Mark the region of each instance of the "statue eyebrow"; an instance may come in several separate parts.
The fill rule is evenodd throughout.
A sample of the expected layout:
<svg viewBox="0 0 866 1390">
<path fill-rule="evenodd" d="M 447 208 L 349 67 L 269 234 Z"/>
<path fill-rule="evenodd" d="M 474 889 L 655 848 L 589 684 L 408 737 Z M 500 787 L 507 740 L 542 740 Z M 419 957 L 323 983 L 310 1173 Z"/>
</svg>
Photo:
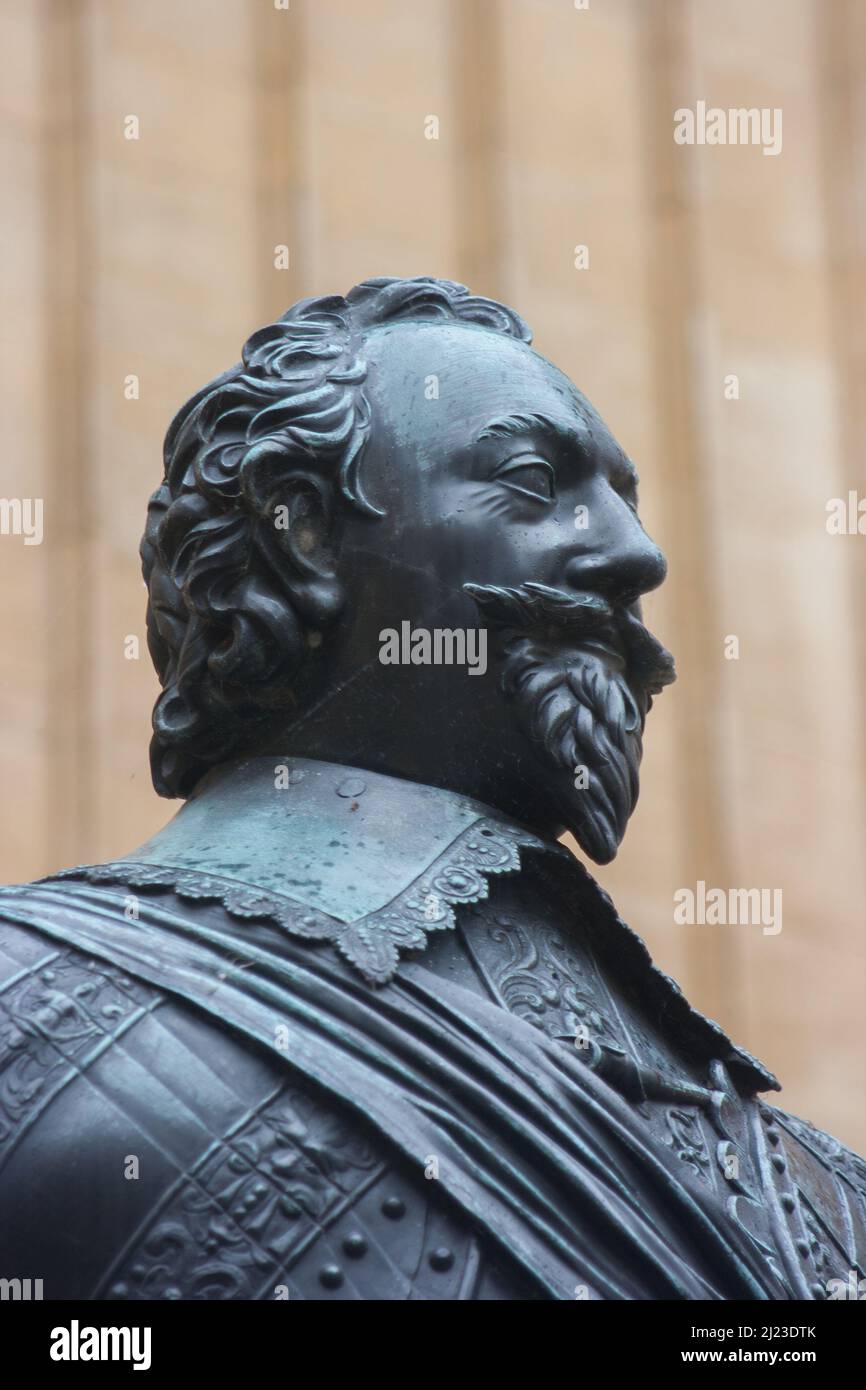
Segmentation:
<svg viewBox="0 0 866 1390">
<path fill-rule="evenodd" d="M 541 413 L 527 413 L 523 414 L 515 414 L 490 422 L 477 436 L 476 443 L 491 438 L 511 437 L 523 434 L 540 426 L 550 432 L 560 436 L 567 431 L 561 423 L 555 422 L 552 418 Z"/>
<path fill-rule="evenodd" d="M 592 433 L 586 434 L 561 419 L 556 419 L 541 412 L 517 413 L 494 420 L 484 427 L 476 438 L 477 444 L 487 439 L 518 437 L 540 427 L 560 440 L 564 440 L 586 459 L 592 453 Z M 637 488 L 639 484 L 639 477 L 635 465 L 617 444 L 617 470 L 624 484 L 629 484 Z"/>
</svg>

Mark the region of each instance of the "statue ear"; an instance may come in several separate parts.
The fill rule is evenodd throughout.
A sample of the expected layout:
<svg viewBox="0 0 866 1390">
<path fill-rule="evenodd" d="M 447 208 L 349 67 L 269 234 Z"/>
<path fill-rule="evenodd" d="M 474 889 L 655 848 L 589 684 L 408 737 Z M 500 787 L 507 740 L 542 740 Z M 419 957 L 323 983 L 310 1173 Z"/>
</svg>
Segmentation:
<svg viewBox="0 0 866 1390">
<path fill-rule="evenodd" d="M 336 573 L 336 561 L 333 543 L 333 505 L 330 490 L 321 479 L 311 474 L 296 473 L 280 480 L 279 491 L 269 499 L 258 524 L 258 539 L 278 573 L 282 585 L 290 594 L 293 604 L 304 621 L 314 627 L 324 626 L 338 616 L 345 602 L 345 590 Z"/>
</svg>

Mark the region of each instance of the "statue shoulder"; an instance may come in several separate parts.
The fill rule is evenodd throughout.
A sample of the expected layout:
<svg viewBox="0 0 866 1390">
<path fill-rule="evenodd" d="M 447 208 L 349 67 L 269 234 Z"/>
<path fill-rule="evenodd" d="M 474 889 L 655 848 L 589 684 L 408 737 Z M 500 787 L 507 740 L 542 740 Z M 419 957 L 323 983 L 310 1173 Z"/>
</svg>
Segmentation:
<svg viewBox="0 0 866 1390">
<path fill-rule="evenodd" d="M 16 1277 L 43 1276 L 46 1298 L 366 1299 L 522 1297 L 520 1276 L 451 1206 L 436 1179 L 435 1157 L 419 1153 L 417 1164 L 408 1163 L 356 1113 L 329 1096 L 283 1058 L 268 1057 L 195 1008 L 27 927 L 0 920 L 0 1202 L 7 1215 L 0 1240 L 3 1267 Z"/>
</svg>

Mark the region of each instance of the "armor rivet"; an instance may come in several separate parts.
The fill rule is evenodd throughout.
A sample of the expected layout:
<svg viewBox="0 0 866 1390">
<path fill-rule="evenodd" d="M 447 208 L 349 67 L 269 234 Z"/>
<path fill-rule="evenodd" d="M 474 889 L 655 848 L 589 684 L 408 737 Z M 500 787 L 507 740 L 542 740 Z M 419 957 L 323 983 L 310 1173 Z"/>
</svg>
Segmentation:
<svg viewBox="0 0 866 1390">
<path fill-rule="evenodd" d="M 393 1196 L 386 1199 L 382 1204 L 382 1211 L 384 1215 L 390 1219 L 395 1220 L 401 1219 L 405 1213 L 405 1205 L 401 1198 Z"/>
<path fill-rule="evenodd" d="M 445 1247 L 440 1247 L 430 1253 L 429 1262 L 432 1268 L 439 1272 L 444 1272 L 451 1268 L 454 1262 L 454 1256 L 452 1251 Z"/>
<path fill-rule="evenodd" d="M 319 1274 L 319 1280 L 323 1287 L 330 1289 L 337 1289 L 342 1285 L 344 1276 L 340 1268 L 335 1265 L 329 1265 L 322 1268 Z"/>
<path fill-rule="evenodd" d="M 366 783 L 362 780 L 358 778 L 347 778 L 336 789 L 338 796 L 348 799 L 353 799 L 362 795 L 366 789 Z"/>
<path fill-rule="evenodd" d="M 364 1237 L 359 1233 L 352 1233 L 344 1239 L 342 1248 L 345 1254 L 351 1258 L 356 1259 L 361 1258 L 367 1251 L 367 1243 Z"/>
</svg>

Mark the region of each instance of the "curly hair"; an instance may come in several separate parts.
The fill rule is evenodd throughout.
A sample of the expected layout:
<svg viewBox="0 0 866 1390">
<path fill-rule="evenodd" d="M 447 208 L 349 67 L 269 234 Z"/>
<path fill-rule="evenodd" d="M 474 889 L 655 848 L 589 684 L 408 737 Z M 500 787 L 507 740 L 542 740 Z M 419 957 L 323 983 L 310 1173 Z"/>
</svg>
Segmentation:
<svg viewBox="0 0 866 1390">
<path fill-rule="evenodd" d="M 346 295 L 301 299 L 275 322 L 253 334 L 243 348 L 242 361 L 202 389 L 178 412 L 165 437 L 164 480 L 150 500 L 140 557 L 148 590 L 147 643 L 163 689 L 154 707 L 151 765 L 155 790 L 167 797 L 188 796 L 204 772 L 241 750 L 253 729 L 291 701 L 292 684 L 311 646 L 342 606 L 292 539 L 293 528 L 318 525 L 328 534 L 336 505 L 348 505 L 375 519 L 384 515 L 364 492 L 360 470 L 370 425 L 370 405 L 364 393 L 363 339 L 368 330 L 398 320 L 450 320 L 474 324 L 530 343 L 531 331 L 515 312 L 456 283 L 427 277 L 404 279 L 385 277 L 362 282 Z"/>
</svg>

